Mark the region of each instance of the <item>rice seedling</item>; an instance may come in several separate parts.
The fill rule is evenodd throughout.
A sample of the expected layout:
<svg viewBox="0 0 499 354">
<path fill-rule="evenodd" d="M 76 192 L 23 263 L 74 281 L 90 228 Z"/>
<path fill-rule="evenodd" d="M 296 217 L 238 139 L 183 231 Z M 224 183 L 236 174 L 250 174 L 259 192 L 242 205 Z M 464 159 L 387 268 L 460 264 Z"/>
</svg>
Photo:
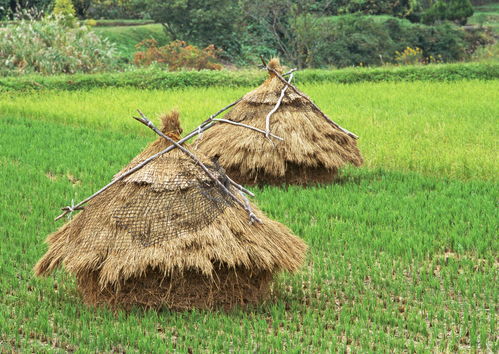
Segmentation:
<svg viewBox="0 0 499 354">
<path fill-rule="evenodd" d="M 355 85 L 328 84 L 302 85 L 303 90 L 336 122 L 360 136 L 358 143 L 367 167 L 399 171 L 415 171 L 426 175 L 445 176 L 456 178 L 497 180 L 495 150 L 499 128 L 496 120 L 499 115 L 498 80 L 490 81 L 431 82 L 397 83 L 366 83 Z M 138 107 L 152 117 L 176 107 L 181 112 L 184 129 L 188 132 L 211 114 L 246 93 L 250 88 L 218 88 L 194 88 L 167 91 L 127 89 L 98 89 L 87 91 L 45 91 L 27 95 L 23 93 L 11 93 L 0 96 L 0 117 L 18 117 L 57 122 L 79 126 L 83 124 L 94 128 L 134 133 L 143 136 L 151 134 L 130 118 Z"/>
<path fill-rule="evenodd" d="M 179 351 L 326 351 L 330 350 L 379 351 L 498 351 L 497 329 L 499 296 L 498 277 L 497 203 L 498 195 L 495 154 L 498 108 L 494 82 L 412 84 L 310 85 L 305 89 L 323 109 L 341 124 L 360 135 L 359 144 L 368 164 L 364 167 L 344 169 L 338 183 L 322 187 L 282 189 L 271 187 L 255 190 L 257 204 L 269 216 L 287 225 L 310 245 L 306 266 L 297 276 L 283 275 L 274 285 L 270 301 L 245 311 L 220 312 L 118 311 L 83 306 L 73 278 L 61 271 L 46 279 L 33 278 L 32 267 L 47 248 L 41 241 L 59 225 L 52 221 L 62 206 L 82 199 L 106 182 L 153 138 L 129 118 L 135 108 L 156 114 L 176 106 L 182 111 L 187 129 L 248 89 L 212 89 L 163 92 L 122 89 L 94 90 L 87 92 L 45 92 L 28 96 L 14 95 L 0 97 L 0 234 L 4 237 L 0 249 L 0 351 L 133 351 L 138 352 Z"/>
</svg>

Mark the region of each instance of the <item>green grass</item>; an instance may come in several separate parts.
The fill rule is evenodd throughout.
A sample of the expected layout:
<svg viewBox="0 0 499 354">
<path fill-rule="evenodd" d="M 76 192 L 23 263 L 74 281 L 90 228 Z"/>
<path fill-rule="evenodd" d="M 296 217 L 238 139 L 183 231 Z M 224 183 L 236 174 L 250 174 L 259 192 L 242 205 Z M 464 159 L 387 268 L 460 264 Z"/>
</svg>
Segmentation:
<svg viewBox="0 0 499 354">
<path fill-rule="evenodd" d="M 25 91 L 40 91 L 49 89 L 70 90 L 87 90 L 105 87 L 128 87 L 142 89 L 160 89 L 165 90 L 192 87 L 204 88 L 209 87 L 226 87 L 257 86 L 265 79 L 266 73 L 261 70 L 243 70 L 231 71 L 227 70 L 215 71 L 204 70 L 200 71 L 189 71 L 169 72 L 156 68 L 146 68 L 114 73 L 59 75 L 52 76 L 34 75 L 15 76 L 0 78 L 0 92 Z M 294 83 L 322 83 L 326 82 L 350 84 L 364 82 L 403 82 L 426 81 L 432 82 L 472 80 L 494 80 L 499 79 L 499 61 L 490 59 L 488 63 L 467 63 L 401 66 L 389 66 L 373 68 L 349 68 L 332 70 L 316 69 L 308 69 L 297 72 Z"/>
<path fill-rule="evenodd" d="M 111 26 L 95 27 L 94 31 L 98 34 L 109 39 L 112 42 L 116 43 L 121 56 L 130 62 L 133 58 L 133 54 L 138 50 L 134 46 L 145 39 L 155 39 L 161 47 L 171 41 L 166 35 L 161 24 L 146 24 L 148 25 L 124 26 Z"/>
<path fill-rule="evenodd" d="M 338 184 L 314 188 L 266 188 L 256 191 L 256 202 L 269 216 L 286 224 L 310 245 L 306 266 L 297 276 L 280 275 L 270 300 L 255 308 L 227 313 L 199 311 L 177 313 L 133 310 L 130 314 L 88 308 L 81 303 L 72 277 L 61 270 L 48 279 L 34 279 L 31 269 L 47 248 L 41 241 L 61 224 L 52 222 L 60 207 L 82 199 L 107 182 L 154 137 L 150 131 L 128 118 L 137 106 L 151 115 L 175 105 L 183 111 L 184 128 L 189 128 L 248 89 L 211 88 L 161 92 L 126 89 L 102 89 L 80 92 L 53 91 L 29 95 L 15 94 L 0 96 L 0 233 L 3 237 L 0 249 L 0 350 L 26 352 L 76 351 L 81 352 L 174 352 L 229 352 L 301 352 L 350 351 L 359 352 L 413 351 L 424 352 L 474 351 L 499 352 L 497 332 L 499 289 L 497 281 L 499 275 L 497 227 L 497 119 L 499 115 L 497 81 L 483 82 L 473 81 L 448 83 L 381 83 L 304 85 L 303 89 L 336 120 L 361 136 L 359 142 L 366 159 L 366 167 L 344 169 Z"/>
<path fill-rule="evenodd" d="M 486 4 L 488 5 L 475 6 L 473 16 L 468 19 L 468 24 L 476 25 L 480 24 L 480 21 L 483 21 L 483 26 L 489 27 L 495 35 L 499 35 L 499 4 Z"/>
<path fill-rule="evenodd" d="M 96 26 L 98 27 L 111 26 L 130 26 L 145 25 L 150 24 L 155 22 L 151 20 L 133 19 L 98 19 L 100 20 L 95 20 L 96 22 Z"/>
<path fill-rule="evenodd" d="M 499 80 L 482 82 L 478 81 L 445 82 L 431 83 L 426 82 L 404 83 L 365 83 L 361 85 L 323 84 L 299 85 L 334 120 L 360 136 L 359 143 L 369 168 L 382 168 L 395 171 L 415 171 L 426 175 L 443 176 L 465 179 L 497 179 L 496 153 L 499 110 Z M 123 132 L 133 131 L 142 136 L 150 136 L 150 132 L 144 129 L 131 118 L 137 108 L 153 118 L 176 107 L 181 113 L 185 131 L 191 130 L 210 115 L 241 96 L 251 88 L 245 87 L 231 89 L 215 87 L 206 89 L 190 88 L 184 90 L 150 91 L 131 89 L 98 89 L 87 91 L 44 91 L 27 96 L 23 93 L 10 94 L 0 97 L 0 117 L 15 117 L 58 122 L 75 125 L 83 124 L 100 129 L 111 129 Z"/>
</svg>

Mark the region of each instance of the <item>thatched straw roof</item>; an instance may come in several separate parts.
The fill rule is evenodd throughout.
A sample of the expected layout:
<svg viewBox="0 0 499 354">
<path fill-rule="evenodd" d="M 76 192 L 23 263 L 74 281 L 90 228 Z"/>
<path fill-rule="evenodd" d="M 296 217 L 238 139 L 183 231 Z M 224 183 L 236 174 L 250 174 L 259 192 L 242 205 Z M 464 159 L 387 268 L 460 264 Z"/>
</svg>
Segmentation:
<svg viewBox="0 0 499 354">
<path fill-rule="evenodd" d="M 274 140 L 270 141 L 263 135 L 248 129 L 240 129 L 231 124 L 219 123 L 197 140 L 198 150 L 211 158 L 218 158 L 218 162 L 226 169 L 227 174 L 241 183 L 250 184 L 280 184 L 284 183 L 303 184 L 318 182 L 328 182 L 338 169 L 348 163 L 358 166 L 362 164 L 362 158 L 358 149 L 355 139 L 335 127 L 326 119 L 305 98 L 288 88 L 279 109 L 271 116 L 270 124 L 271 132 L 285 141 Z M 266 130 L 266 116 L 276 104 L 285 85 L 271 72 L 269 77 L 261 86 L 245 95 L 242 99 L 224 118 Z M 271 59 L 269 66 L 278 72 L 283 73 L 278 59 Z"/>
<path fill-rule="evenodd" d="M 247 212 L 227 197 L 205 173 L 180 151 L 176 149 L 163 155 L 136 172 L 117 183 L 88 203 L 84 210 L 47 238 L 48 251 L 35 266 L 36 275 L 47 275 L 60 265 L 81 279 L 96 276 L 101 287 L 141 277 L 152 270 L 165 276 L 190 271 L 209 277 L 214 276 L 215 264 L 223 264 L 228 269 L 244 269 L 269 272 L 297 270 L 304 260 L 306 245 L 283 225 L 268 218 L 252 204 L 253 211 L 264 223 L 249 224 Z M 148 157 L 166 148 L 169 144 L 160 137 L 134 159 L 122 172 L 131 168 Z M 163 133 L 177 140 L 181 131 L 178 121 L 178 114 L 172 114 L 164 119 Z M 199 159 L 221 180 L 225 174 L 207 158 L 199 155 Z"/>
</svg>

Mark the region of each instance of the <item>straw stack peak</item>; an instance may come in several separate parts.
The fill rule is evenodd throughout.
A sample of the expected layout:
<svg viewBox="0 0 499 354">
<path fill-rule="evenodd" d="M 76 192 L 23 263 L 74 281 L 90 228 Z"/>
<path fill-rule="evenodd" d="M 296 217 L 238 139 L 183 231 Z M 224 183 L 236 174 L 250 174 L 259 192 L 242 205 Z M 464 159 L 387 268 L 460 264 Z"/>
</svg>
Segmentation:
<svg viewBox="0 0 499 354">
<path fill-rule="evenodd" d="M 176 141 L 179 140 L 183 130 L 180 125 L 179 112 L 173 109 L 170 113 L 167 113 L 160 116 L 161 122 L 162 120 L 162 125 L 161 130 L 164 134 L 169 136 Z"/>
<path fill-rule="evenodd" d="M 280 62 L 279 58 L 273 58 L 268 62 L 267 66 L 272 69 L 281 74 L 283 73 L 283 69 L 280 63 Z M 270 76 L 275 76 L 275 74 L 271 72 L 270 71 Z"/>
</svg>

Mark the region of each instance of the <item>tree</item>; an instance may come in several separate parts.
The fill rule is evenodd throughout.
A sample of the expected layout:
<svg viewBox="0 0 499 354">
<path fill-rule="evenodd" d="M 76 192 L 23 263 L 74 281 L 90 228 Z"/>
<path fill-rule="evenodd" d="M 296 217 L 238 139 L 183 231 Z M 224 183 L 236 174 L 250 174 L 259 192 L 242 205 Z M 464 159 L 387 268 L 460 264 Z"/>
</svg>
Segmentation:
<svg viewBox="0 0 499 354">
<path fill-rule="evenodd" d="M 317 44 L 311 42 L 310 38 L 315 37 L 314 32 L 322 29 L 318 25 L 320 16 L 326 9 L 331 10 L 333 1 L 303 0 L 262 0 L 258 1 L 248 0 L 240 0 L 240 4 L 243 15 L 244 21 L 255 24 L 263 31 L 270 35 L 273 40 L 269 44 L 278 49 L 279 54 L 289 61 L 300 67 L 304 67 L 309 61 L 314 50 L 313 47 Z"/>
<path fill-rule="evenodd" d="M 237 31 L 236 24 L 239 19 L 239 9 L 237 2 L 230 0 L 173 0 L 171 1 L 151 1 L 149 4 L 149 13 L 153 20 L 163 24 L 165 31 L 175 40 L 182 40 L 190 42 L 203 47 L 213 44 L 232 54 L 238 53 L 239 49 L 238 37 L 235 33 Z"/>
<path fill-rule="evenodd" d="M 51 6 L 53 0 L 0 0 L 0 20 L 6 18 L 11 19 L 15 17 L 24 17 L 24 14 L 30 13 L 31 17 L 41 17 L 46 10 Z"/>
<path fill-rule="evenodd" d="M 0 20 L 2 20 L 5 18 L 10 14 L 11 10 L 10 5 L 11 1 L 9 0 L 0 0 Z"/>
<path fill-rule="evenodd" d="M 465 25 L 467 21 L 468 17 L 472 16 L 474 12 L 473 7 L 470 0 L 450 0 L 448 4 L 446 18 L 451 21 L 453 21 L 461 25 Z"/>
<path fill-rule="evenodd" d="M 434 2 L 431 2 L 426 11 L 423 12 L 422 17 L 423 22 L 427 24 L 432 24 L 447 20 L 463 25 L 467 23 L 467 18 L 473 15 L 473 7 L 471 4 L 470 0 L 438 0 Z"/>
<path fill-rule="evenodd" d="M 85 18 L 88 10 L 92 4 L 92 0 L 72 0 L 74 7 L 76 11 L 76 15 L 81 18 Z"/>
</svg>

